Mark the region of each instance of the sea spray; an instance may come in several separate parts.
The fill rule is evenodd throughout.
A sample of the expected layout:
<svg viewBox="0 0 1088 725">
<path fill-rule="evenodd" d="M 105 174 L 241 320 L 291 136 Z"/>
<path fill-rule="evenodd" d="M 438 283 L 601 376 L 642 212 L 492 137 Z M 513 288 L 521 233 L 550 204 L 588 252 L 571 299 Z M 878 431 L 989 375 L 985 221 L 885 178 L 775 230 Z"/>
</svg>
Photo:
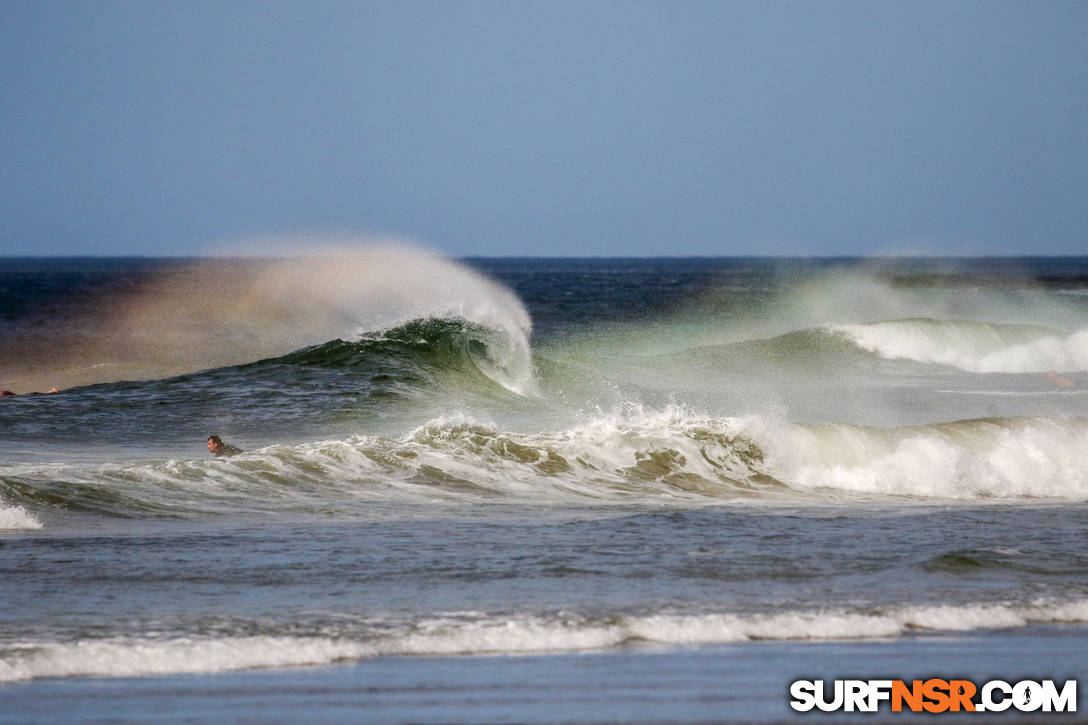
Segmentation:
<svg viewBox="0 0 1088 725">
<path fill-rule="evenodd" d="M 495 332 L 487 372 L 505 386 L 521 394 L 535 391 L 529 351 L 530 318 L 517 296 L 501 284 L 458 263 L 406 247 L 376 246 L 314 252 L 307 257 L 199 260 L 175 264 L 146 275 L 125 288 L 86 298 L 62 320 L 51 320 L 49 328 L 73 331 L 62 344 L 52 344 L 37 325 L 8 337 L 0 361 L 0 378 L 18 390 L 43 390 L 129 379 L 153 379 L 199 370 L 246 363 L 338 339 L 352 340 L 370 332 L 390 329 L 419 318 L 462 319 Z"/>
<path fill-rule="evenodd" d="M 834 325 L 828 328 L 841 333 L 860 347 L 883 357 L 944 365 L 975 373 L 1044 373 L 1050 371 L 1088 371 L 1088 328 L 1068 335 L 1052 328 L 1023 325 L 1002 325 L 955 320 L 912 319 L 881 322 L 862 325 Z"/>
<path fill-rule="evenodd" d="M 43 525 L 38 518 L 21 506 L 11 506 L 7 504 L 0 497 L 0 530 L 27 530 L 40 529 Z"/>
</svg>

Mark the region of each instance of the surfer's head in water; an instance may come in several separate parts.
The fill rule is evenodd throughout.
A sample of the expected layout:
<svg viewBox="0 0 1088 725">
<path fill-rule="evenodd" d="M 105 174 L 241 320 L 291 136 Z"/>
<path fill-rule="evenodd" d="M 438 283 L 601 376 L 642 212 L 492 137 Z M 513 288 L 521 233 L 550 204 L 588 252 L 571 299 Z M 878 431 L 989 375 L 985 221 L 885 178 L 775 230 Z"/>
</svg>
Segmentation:
<svg viewBox="0 0 1088 725">
<path fill-rule="evenodd" d="M 207 446 L 209 451 L 216 456 L 230 456 L 242 452 L 241 450 L 229 444 L 223 442 L 221 438 L 217 435 L 210 435 L 207 440 Z"/>
</svg>

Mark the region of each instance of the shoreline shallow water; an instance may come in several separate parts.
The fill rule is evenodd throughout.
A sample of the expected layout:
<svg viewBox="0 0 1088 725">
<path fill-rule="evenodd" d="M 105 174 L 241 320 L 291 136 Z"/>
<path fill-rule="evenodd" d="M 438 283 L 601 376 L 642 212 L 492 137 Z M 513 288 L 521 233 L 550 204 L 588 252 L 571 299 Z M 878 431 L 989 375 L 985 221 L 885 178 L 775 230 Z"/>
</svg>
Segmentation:
<svg viewBox="0 0 1088 725">
<path fill-rule="evenodd" d="M 66 723 L 305 722 L 322 725 L 362 722 L 457 724 L 524 723 L 533 725 L 627 723 L 632 724 L 826 722 L 930 722 L 934 716 L 882 711 L 878 713 L 796 713 L 789 708 L 788 685 L 795 679 L 850 679 L 955 677 L 981 683 L 992 679 L 1065 681 L 1082 675 L 1088 632 L 1085 627 L 1052 627 L 946 636 L 920 635 L 889 641 L 847 642 L 756 642 L 683 648 L 635 646 L 619 651 L 556 655 L 469 657 L 387 657 L 331 667 L 144 678 L 43 680 L 0 688 L 0 723 Z M 1081 713 L 1018 713 L 1013 710 L 998 715 L 946 714 L 941 718 L 969 722 L 1084 722 Z M 1083 701 L 1083 682 L 1077 700 Z"/>
</svg>

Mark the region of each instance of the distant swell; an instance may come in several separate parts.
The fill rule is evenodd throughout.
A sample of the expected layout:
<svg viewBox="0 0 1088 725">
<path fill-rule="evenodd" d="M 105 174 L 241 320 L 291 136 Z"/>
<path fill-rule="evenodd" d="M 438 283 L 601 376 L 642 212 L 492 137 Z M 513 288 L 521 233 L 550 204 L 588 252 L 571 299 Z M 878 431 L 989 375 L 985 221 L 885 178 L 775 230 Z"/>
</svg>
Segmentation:
<svg viewBox="0 0 1088 725">
<path fill-rule="evenodd" d="M 86 639 L 70 643 L 23 641 L 0 646 L 0 683 L 51 677 L 124 677 L 324 665 L 390 655 L 450 656 L 457 655 L 556 653 L 602 650 L 638 643 L 691 646 L 759 640 L 858 640 L 904 636 L 912 632 L 950 632 L 1015 628 L 1034 623 L 1088 623 L 1088 600 L 1062 602 L 1008 603 L 965 605 L 906 606 L 874 610 L 799 610 L 768 614 L 705 613 L 622 616 L 596 619 L 569 614 L 558 616 L 493 616 L 470 614 L 403 623 L 385 622 L 332 636 L 318 631 L 294 635 L 240 635 L 215 638 L 134 638 Z"/>
<path fill-rule="evenodd" d="M 863 324 L 833 325 L 826 329 L 842 334 L 859 347 L 885 358 L 911 360 L 924 363 L 943 365 L 974 373 L 1035 373 L 1051 371 L 1088 371 L 1088 328 L 1068 335 L 1052 328 L 1030 325 L 1004 325 L 955 320 L 940 320 L 920 318 Z"/>
</svg>

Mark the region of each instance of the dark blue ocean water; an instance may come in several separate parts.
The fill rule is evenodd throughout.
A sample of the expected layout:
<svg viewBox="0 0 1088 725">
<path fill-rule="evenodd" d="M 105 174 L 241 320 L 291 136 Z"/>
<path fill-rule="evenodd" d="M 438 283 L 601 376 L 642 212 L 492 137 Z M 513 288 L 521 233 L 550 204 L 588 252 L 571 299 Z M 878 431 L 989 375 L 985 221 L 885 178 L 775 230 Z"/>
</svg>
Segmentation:
<svg viewBox="0 0 1088 725">
<path fill-rule="evenodd" d="M 317 722 L 738 722 L 789 719 L 788 683 L 798 677 L 1078 677 L 1088 662 L 1088 259 L 876 260 L 679 259 L 445 260 L 394 248 L 293 260 L 14 259 L 0 262 L 0 387 L 15 392 L 0 403 L 0 722 L 128 721 Z M 204 446 L 214 432 L 244 452 L 215 459 Z"/>
</svg>

